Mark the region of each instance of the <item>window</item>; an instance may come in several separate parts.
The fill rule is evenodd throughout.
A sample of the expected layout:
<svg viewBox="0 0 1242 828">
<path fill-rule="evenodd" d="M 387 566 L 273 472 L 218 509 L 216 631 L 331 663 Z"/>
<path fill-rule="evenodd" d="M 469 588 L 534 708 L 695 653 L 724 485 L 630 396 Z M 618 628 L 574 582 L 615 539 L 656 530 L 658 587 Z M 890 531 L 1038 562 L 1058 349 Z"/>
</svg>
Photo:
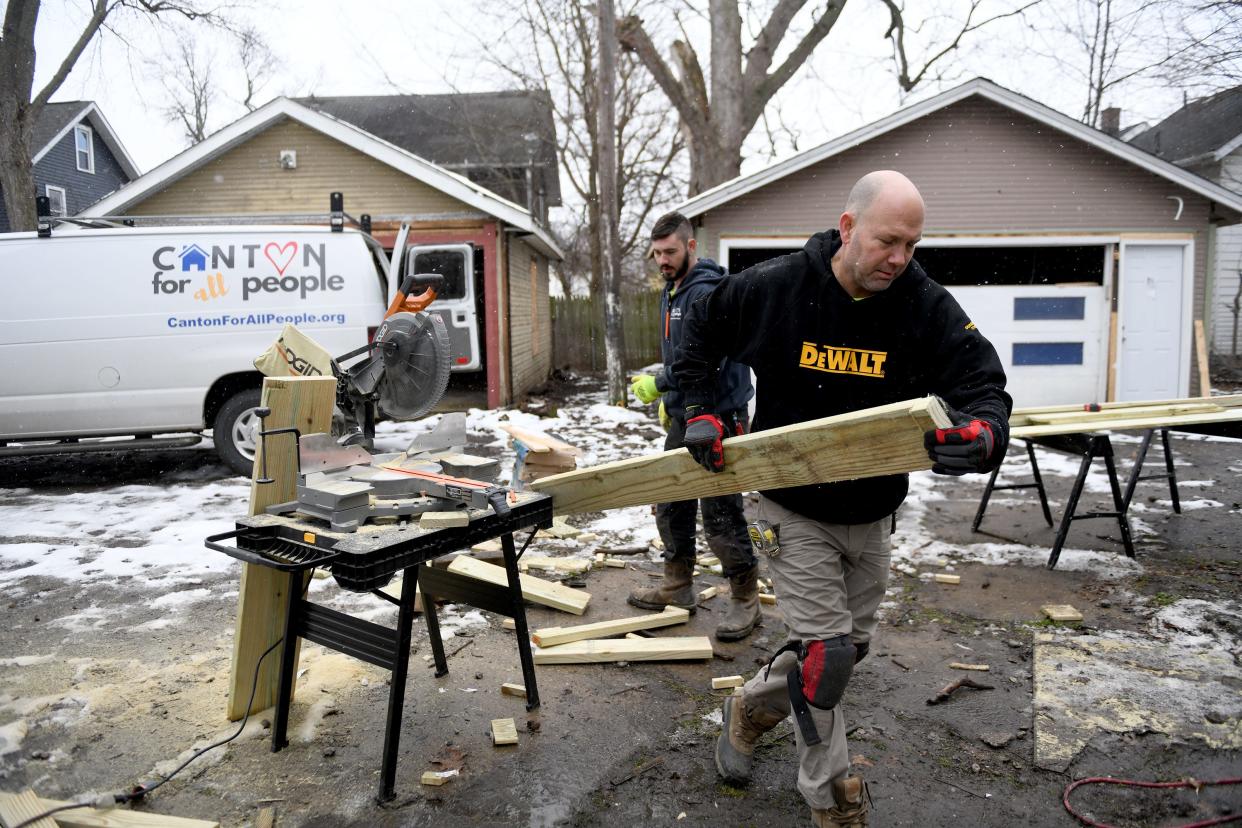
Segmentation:
<svg viewBox="0 0 1242 828">
<path fill-rule="evenodd" d="M 50 215 L 63 217 L 67 215 L 67 205 L 66 192 L 65 188 L 47 185 L 45 189 L 50 203 Z"/>
<path fill-rule="evenodd" d="M 93 131 L 89 126 L 79 125 L 74 128 L 76 165 L 78 170 L 94 174 Z"/>
<path fill-rule="evenodd" d="M 437 295 L 440 300 L 463 299 L 467 294 L 465 260 L 461 252 L 456 250 L 435 250 L 416 254 L 411 265 L 407 266 L 407 272 L 422 274 L 436 273 L 444 276 L 444 288 Z"/>
<path fill-rule="evenodd" d="M 915 258 L 934 281 L 946 286 L 1045 285 L 1075 283 L 1101 285 L 1104 281 L 1105 251 L 1104 246 L 1012 246 L 978 247 L 936 246 L 933 241 L 916 249 Z"/>
</svg>

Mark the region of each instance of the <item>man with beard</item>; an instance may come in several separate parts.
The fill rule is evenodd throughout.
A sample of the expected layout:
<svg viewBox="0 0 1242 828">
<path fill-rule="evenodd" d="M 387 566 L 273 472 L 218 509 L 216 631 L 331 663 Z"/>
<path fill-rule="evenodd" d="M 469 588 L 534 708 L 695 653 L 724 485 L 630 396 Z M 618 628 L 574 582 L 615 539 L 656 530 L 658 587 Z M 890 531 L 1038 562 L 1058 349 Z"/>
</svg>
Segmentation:
<svg viewBox="0 0 1242 828">
<path fill-rule="evenodd" d="M 745 639 L 760 623 L 756 559 L 747 534 L 741 494 L 665 503 L 656 506 L 656 524 L 664 546 L 664 578 L 658 586 L 634 591 L 628 598 L 629 604 L 646 609 L 661 610 L 669 604 L 695 612 L 697 601 L 691 580 L 696 558 L 696 513 L 701 505 L 707 547 L 720 560 L 724 576 L 730 579 L 731 593 L 728 611 L 714 632 L 723 642 Z M 669 369 L 680 344 L 685 315 L 691 304 L 706 297 L 725 275 L 725 270 L 711 260 L 697 257 L 691 225 L 682 214 L 674 212 L 660 217 L 651 230 L 652 254 L 666 282 L 660 315 L 663 367 L 658 374 L 634 377 L 632 389 L 640 401 L 648 404 L 662 397 L 661 405 L 668 421 L 665 449 L 681 448 L 686 424 L 683 396 L 677 379 Z M 729 435 L 745 434 L 748 426 L 747 403 L 753 394 L 749 368 L 725 359 L 715 364 L 716 374 L 706 394 Z"/>
<path fill-rule="evenodd" d="M 916 186 L 897 171 L 874 171 L 853 186 L 836 229 L 812 235 L 802 251 L 773 259 L 726 278 L 689 312 L 674 370 L 684 394 L 687 428 L 682 442 L 710 472 L 724 469 L 727 451 L 721 441 L 731 433 L 712 409 L 717 368 L 724 356 L 752 366 L 758 379 L 756 432 L 930 394 L 944 398 L 955 427 L 928 431 L 923 437 L 935 472 L 954 475 L 993 470 L 1005 456 L 1011 403 L 1003 369 L 995 350 L 945 289 L 931 280 L 912 256 L 923 231 L 925 206 Z M 755 741 L 793 711 L 799 764 L 797 786 L 812 810 L 812 824 L 822 828 L 866 825 L 869 802 L 861 778 L 850 776 L 845 724 L 840 703 L 855 664 L 865 656 L 876 628 L 889 570 L 890 519 L 907 494 L 908 480 L 904 474 L 762 491 L 756 514 L 768 566 L 791 639 L 725 706 L 715 757 L 719 774 L 736 784 L 750 780 Z"/>
</svg>

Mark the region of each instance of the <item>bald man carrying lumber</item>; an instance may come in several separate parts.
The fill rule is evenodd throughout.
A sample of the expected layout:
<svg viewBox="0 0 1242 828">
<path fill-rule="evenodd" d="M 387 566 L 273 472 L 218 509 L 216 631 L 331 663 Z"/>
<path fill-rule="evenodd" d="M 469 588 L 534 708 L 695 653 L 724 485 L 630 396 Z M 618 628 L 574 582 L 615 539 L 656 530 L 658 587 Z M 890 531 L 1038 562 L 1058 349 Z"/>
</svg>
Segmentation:
<svg viewBox="0 0 1242 828">
<path fill-rule="evenodd" d="M 948 292 L 929 278 L 912 256 L 924 227 L 924 202 L 914 183 L 896 171 L 876 171 L 857 181 L 835 229 L 812 235 L 802 251 L 773 259 L 728 277 L 689 310 L 674 371 L 686 396 L 684 445 L 709 471 L 723 470 L 725 429 L 710 404 L 716 366 L 725 358 L 750 366 L 758 377 L 754 432 L 931 394 L 944 398 L 956 427 L 928 431 L 924 440 L 936 472 L 953 475 L 990 471 L 1002 461 L 1008 441 L 1007 423 L 1012 404 L 998 355 Z M 861 778 L 851 776 L 841 701 L 853 668 L 868 653 L 889 571 L 891 517 L 908 493 L 907 475 L 894 475 L 761 492 L 757 515 L 761 552 L 767 554 L 780 609 L 793 638 L 726 705 L 715 757 L 720 775 L 736 784 L 749 781 L 755 740 L 793 712 L 797 721 L 798 788 L 810 806 L 814 826 L 865 826 L 870 802 Z"/>
</svg>

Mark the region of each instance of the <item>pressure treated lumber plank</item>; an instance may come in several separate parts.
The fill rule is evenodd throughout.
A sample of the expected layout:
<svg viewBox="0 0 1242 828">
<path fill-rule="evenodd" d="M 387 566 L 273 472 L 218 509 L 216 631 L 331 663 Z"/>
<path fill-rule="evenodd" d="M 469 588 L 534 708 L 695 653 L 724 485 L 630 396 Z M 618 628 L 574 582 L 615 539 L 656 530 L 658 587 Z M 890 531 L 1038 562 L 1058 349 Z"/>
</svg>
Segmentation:
<svg viewBox="0 0 1242 828">
<path fill-rule="evenodd" d="M 1100 420 L 1117 419 L 1121 416 L 1130 419 L 1139 417 L 1178 416 L 1192 414 L 1217 413 L 1227 410 L 1207 401 L 1197 403 L 1186 403 L 1166 405 L 1155 405 L 1125 409 L 1123 413 L 1116 410 L 1104 410 L 1096 412 L 1087 412 L 1083 411 L 1025 415 L 1022 419 L 1021 425 L 1047 425 L 1063 423 L 1089 423 Z M 1009 424 L 1015 425 L 1012 417 Z"/>
<path fill-rule="evenodd" d="M 922 442 L 925 430 L 952 425 L 940 400 L 929 396 L 728 439 L 724 443 L 726 470 L 715 474 L 700 468 L 685 448 L 608 463 L 534 481 L 529 488 L 552 496 L 554 513 L 568 514 L 680 500 L 921 470 L 932 466 Z"/>
<path fill-rule="evenodd" d="M 559 572 L 571 575 L 580 574 L 585 572 L 592 568 L 592 561 L 579 558 L 536 556 L 526 554 L 519 561 L 519 569 L 524 572 L 529 569 L 539 569 Z"/>
<path fill-rule="evenodd" d="M 533 654 L 535 664 L 576 664 L 627 661 L 693 660 L 710 659 L 714 656 L 710 639 L 705 636 L 682 637 L 623 639 L 583 640 L 546 648 L 537 648 Z"/>
<path fill-rule="evenodd" d="M 1152 416 L 1129 418 L 1122 414 L 1116 419 L 1095 420 L 1088 423 L 1061 423 L 1049 425 L 1031 425 L 1011 428 L 1011 437 L 1017 438 L 1040 437 L 1087 431 L 1111 431 L 1144 430 L 1154 428 L 1167 428 L 1176 429 L 1180 426 L 1188 426 L 1229 422 L 1242 422 L 1242 408 L 1229 408 L 1222 411 L 1203 414 L 1190 414 L 1175 416 Z"/>
<path fill-rule="evenodd" d="M 466 511 L 458 510 L 459 511 L 425 512 L 420 515 L 419 526 L 423 529 L 459 528 L 469 525 L 469 516 Z"/>
<path fill-rule="evenodd" d="M 582 449 L 541 432 L 531 431 L 512 424 L 501 424 L 501 429 L 507 432 L 513 438 L 522 442 L 530 452 L 541 454 L 551 452 L 562 452 L 577 457 L 583 454 Z"/>
<path fill-rule="evenodd" d="M 583 615 L 591 597 L 588 593 L 524 574 L 519 576 L 523 598 L 528 601 L 578 615 Z M 509 585 L 505 568 L 466 556 L 458 556 L 448 567 L 449 571 L 501 586 Z"/>
<path fill-rule="evenodd" d="M 58 812 L 54 818 L 59 828 L 219 828 L 219 822 L 192 818 L 176 817 L 143 811 L 134 811 L 121 808 L 101 810 L 87 807 Z M 70 803 L 63 801 L 39 798 L 40 809 L 45 810 Z"/>
<path fill-rule="evenodd" d="M 6 794 L 0 795 L 0 823 L 6 826 L 14 826 L 22 823 L 48 810 L 40 805 L 39 799 L 32 790 L 27 789 L 16 794 Z M 57 828 L 56 822 L 49 816 L 30 823 L 28 828 Z"/>
<path fill-rule="evenodd" d="M 230 721 L 244 717 L 258 658 L 283 634 L 283 625 L 289 598 L 287 573 L 254 564 L 243 564 L 240 586 L 227 711 Z M 264 379 L 261 405 L 272 409 L 263 426 L 268 430 L 295 426 L 303 434 L 329 432 L 336 391 L 336 379 L 332 377 L 269 378 Z M 267 456 L 266 473 L 273 483 L 259 484 L 264 437 L 256 439 L 256 457 L 251 487 L 250 516 L 263 514 L 268 506 L 296 499 L 297 468 L 296 445 L 292 433 L 272 436 Z M 278 648 L 264 659 L 250 712 L 256 712 L 275 705 L 281 652 Z"/>
<path fill-rule="evenodd" d="M 1195 318 L 1193 325 L 1196 357 L 1200 384 L 1200 396 L 1206 398 L 1211 396 L 1211 385 L 1208 350 L 1206 343 L 1204 320 Z"/>
<path fill-rule="evenodd" d="M 587 639 L 600 639 L 640 630 L 651 629 L 688 622 L 690 613 L 685 609 L 668 605 L 662 612 L 626 618 L 608 620 L 570 627 L 562 627 L 544 628 L 534 631 L 531 637 L 536 645 L 542 647 L 549 647 Z"/>
<path fill-rule="evenodd" d="M 1242 393 L 1204 398 L 1183 398 L 1160 400 L 1150 400 L 1111 402 L 1094 404 L 1102 411 L 1122 411 L 1140 408 L 1155 407 L 1182 404 L 1209 404 L 1223 408 L 1231 408 L 1242 407 Z M 1030 415 L 1061 413 L 1086 413 L 1082 403 L 1018 408 L 1013 411 L 1010 420 L 1010 426 L 1025 425 L 1024 418 Z"/>
</svg>

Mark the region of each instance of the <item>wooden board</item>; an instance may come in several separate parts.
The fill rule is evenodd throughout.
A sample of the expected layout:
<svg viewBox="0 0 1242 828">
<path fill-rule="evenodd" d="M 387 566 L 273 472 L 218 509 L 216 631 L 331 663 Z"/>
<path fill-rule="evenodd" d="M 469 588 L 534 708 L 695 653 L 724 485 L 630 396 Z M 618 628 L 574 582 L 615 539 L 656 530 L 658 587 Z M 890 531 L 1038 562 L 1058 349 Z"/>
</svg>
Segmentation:
<svg viewBox="0 0 1242 828">
<path fill-rule="evenodd" d="M 933 577 L 936 583 L 955 585 L 960 584 L 961 579 L 959 575 L 940 573 L 935 573 Z"/>
<path fill-rule="evenodd" d="M 543 433 L 530 430 L 511 424 L 501 424 L 500 428 L 525 445 L 530 452 L 538 454 L 557 452 L 562 452 L 577 457 L 583 454 L 582 450 L 577 447 Z"/>
<path fill-rule="evenodd" d="M 83 807 L 59 812 L 53 816 L 54 824 L 60 828 L 219 828 L 219 822 L 197 819 L 170 816 L 144 811 L 136 811 L 120 808 L 100 810 L 88 807 Z M 38 810 L 30 815 L 69 804 L 69 802 L 37 797 Z M 0 803 L 7 803 L 15 794 L 0 793 Z M 15 824 L 20 821 L 8 822 L 8 813 L 0 804 L 0 814 L 4 814 L 7 824 Z M 33 825 L 43 825 L 42 821 Z"/>
<path fill-rule="evenodd" d="M 535 664 L 576 664 L 626 661 L 707 660 L 714 656 L 710 639 L 705 636 L 687 637 L 589 640 L 583 640 L 546 648 L 537 648 L 533 655 Z"/>
<path fill-rule="evenodd" d="M 581 640 L 605 638 L 639 630 L 651 629 L 689 622 L 689 610 L 668 605 L 662 612 L 626 618 L 603 621 L 570 627 L 542 628 L 534 631 L 531 637 L 533 642 L 540 647 L 550 647 Z"/>
<path fill-rule="evenodd" d="M 741 675 L 731 675 L 733 676 L 713 677 L 711 681 L 711 685 L 712 689 L 726 689 L 744 686 L 745 680 Z"/>
<path fill-rule="evenodd" d="M 491 720 L 491 729 L 492 739 L 494 746 L 513 745 L 518 744 L 518 736 L 514 719 L 509 718 Z"/>
<path fill-rule="evenodd" d="M 288 574 L 260 565 L 242 564 L 227 711 L 228 719 L 234 721 L 244 717 L 257 663 L 263 652 L 282 636 L 288 598 Z M 295 426 L 303 434 L 329 432 L 336 391 L 336 379 L 332 377 L 306 377 L 270 378 L 264 380 L 261 404 L 272 409 L 265 422 L 265 430 Z M 264 437 L 256 439 L 256 458 L 251 487 L 250 516 L 262 514 L 268 506 L 296 499 L 297 463 L 295 440 L 291 433 L 273 436 L 268 452 L 266 474 L 275 482 L 259 485 Z M 275 705 L 281 652 L 279 647 L 265 658 L 260 671 L 251 712 L 263 710 Z"/>
<path fill-rule="evenodd" d="M 1230 422 L 1242 422 L 1242 408 L 1229 408 L 1217 412 L 1163 416 L 1159 415 L 1130 417 L 1119 411 L 1117 418 L 1091 420 L 1087 423 L 1068 422 L 1046 425 L 1019 426 L 1011 429 L 1011 438 L 1040 437 L 1082 432 L 1144 430 L 1155 428 L 1169 428 L 1175 430 L 1179 427 Z"/>
<path fill-rule="evenodd" d="M 39 799 L 32 790 L 27 789 L 16 794 L 4 794 L 0 799 L 0 824 L 7 826 L 17 826 L 50 809 L 41 806 Z M 50 815 L 29 823 L 28 828 L 57 828 L 56 823 Z"/>
<path fill-rule="evenodd" d="M 578 615 L 583 615 L 591 597 L 588 593 L 524 574 L 519 576 L 523 598 L 528 601 Z M 488 563 L 466 556 L 459 556 L 448 566 L 449 571 L 504 587 L 508 585 L 507 573 L 504 567 Z"/>
<path fill-rule="evenodd" d="M 513 683 L 502 683 L 501 690 L 502 695 L 511 696 L 521 698 L 527 698 L 527 692 L 524 685 Z"/>
<path fill-rule="evenodd" d="M 1211 383 L 1208 352 L 1205 335 L 1204 323 L 1202 319 L 1195 319 L 1193 323 L 1195 346 L 1200 383 L 1199 388 L 1201 397 L 1207 398 L 1211 396 Z"/>
<path fill-rule="evenodd" d="M 530 569 L 541 569 L 573 575 L 584 573 L 592 568 L 592 561 L 579 558 L 537 556 L 526 554 L 519 561 L 519 570 L 524 572 Z"/>
<path fill-rule="evenodd" d="M 532 490 L 552 495 L 556 514 L 568 514 L 890 474 L 926 469 L 932 465 L 922 442 L 925 430 L 952 426 L 941 402 L 933 396 L 867 409 L 729 439 L 724 442 L 726 469 L 718 474 L 702 469 L 685 448 L 618 461 L 545 478 L 529 484 Z"/>
<path fill-rule="evenodd" d="M 1197 398 L 1184 398 L 1161 400 L 1148 400 L 1117 402 L 1095 403 L 1101 411 L 1121 412 L 1138 408 L 1161 408 L 1183 404 L 1200 405 L 1208 404 L 1221 408 L 1231 408 L 1242 407 L 1242 394 L 1215 396 L 1209 399 Z M 1010 420 L 1010 426 L 1016 426 L 1028 424 L 1025 418 L 1031 415 L 1066 413 L 1088 414 L 1083 404 L 1062 404 L 1056 405 L 1018 408 L 1013 411 Z"/>
<path fill-rule="evenodd" d="M 469 522 L 469 514 L 463 510 L 458 511 L 438 512 L 425 512 L 420 515 L 419 524 L 421 529 L 459 528 L 467 526 Z"/>
<path fill-rule="evenodd" d="M 420 778 L 420 784 L 428 786 L 442 786 L 449 780 L 460 773 L 456 770 L 448 771 L 427 771 L 423 772 Z"/>
</svg>

